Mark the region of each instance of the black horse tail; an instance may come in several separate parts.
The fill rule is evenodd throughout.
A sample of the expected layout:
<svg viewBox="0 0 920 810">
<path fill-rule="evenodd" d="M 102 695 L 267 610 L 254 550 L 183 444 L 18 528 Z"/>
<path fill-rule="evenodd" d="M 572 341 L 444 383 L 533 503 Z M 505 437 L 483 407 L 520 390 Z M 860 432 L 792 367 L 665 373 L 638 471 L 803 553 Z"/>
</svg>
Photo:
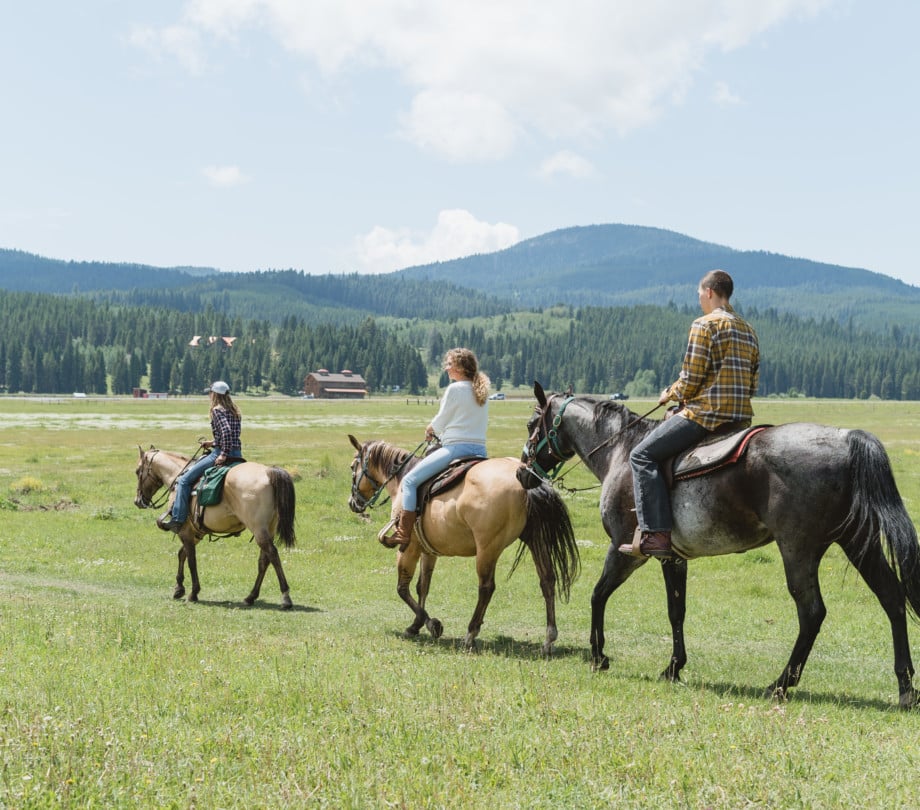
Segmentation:
<svg viewBox="0 0 920 810">
<path fill-rule="evenodd" d="M 267 472 L 272 489 L 278 516 L 277 536 L 281 539 L 284 545 L 289 548 L 294 546 L 296 541 L 296 535 L 294 523 L 296 503 L 294 485 L 290 474 L 282 468 L 273 467 Z"/>
<path fill-rule="evenodd" d="M 564 602 L 569 600 L 571 586 L 580 573 L 580 556 L 566 504 L 552 486 L 544 482 L 540 486 L 526 490 L 527 520 L 520 537 L 521 543 L 509 574 L 513 573 L 525 553 L 525 549 L 529 549 L 537 565 L 548 571 L 552 571 L 555 576 L 557 594 Z"/>
<path fill-rule="evenodd" d="M 857 554 L 864 553 L 869 546 L 884 539 L 885 554 L 903 588 L 911 612 L 915 618 L 920 617 L 920 542 L 911 518 L 906 509 L 895 482 L 888 455 L 880 441 L 873 435 L 861 430 L 850 430 L 847 437 L 852 496 L 850 512 L 838 531 L 865 538 Z"/>
</svg>

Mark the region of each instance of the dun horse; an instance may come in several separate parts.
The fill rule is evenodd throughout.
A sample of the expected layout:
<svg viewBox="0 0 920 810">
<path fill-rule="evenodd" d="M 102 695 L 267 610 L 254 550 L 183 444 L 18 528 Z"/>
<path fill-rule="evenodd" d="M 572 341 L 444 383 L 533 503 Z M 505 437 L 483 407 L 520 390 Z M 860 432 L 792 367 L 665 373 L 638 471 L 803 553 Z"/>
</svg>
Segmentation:
<svg viewBox="0 0 920 810">
<path fill-rule="evenodd" d="M 887 454 L 878 439 L 863 431 L 800 423 L 769 427 L 751 438 L 742 460 L 708 475 L 677 481 L 672 490 L 673 546 L 683 559 L 662 563 L 673 643 L 671 660 L 660 677 L 677 682 L 686 660 L 683 634 L 688 559 L 747 551 L 775 541 L 782 557 L 788 588 L 797 607 L 799 632 L 787 664 L 766 694 L 785 698 L 788 689 L 797 685 L 826 613 L 818 578 L 819 562 L 832 543 L 837 543 L 880 602 L 891 624 L 900 707 L 911 708 L 918 704 L 907 632 L 906 604 L 915 617 L 920 611 L 920 549 L 917 534 L 897 490 Z M 618 552 L 618 545 L 630 542 L 637 524 L 628 454 L 656 424 L 638 416 L 619 403 L 553 393 L 548 398 L 539 384 L 534 385 L 537 406 L 528 426 L 529 436 L 524 456 L 531 466 L 558 474 L 559 466 L 577 454 L 601 482 L 600 509 L 604 527 L 611 540 L 602 573 L 593 591 L 590 641 L 593 667 L 606 670 L 610 664 L 604 652 L 604 613 L 609 596 L 646 560 Z"/>
<path fill-rule="evenodd" d="M 231 468 L 226 475 L 221 503 L 204 508 L 202 527 L 191 518 L 178 533 L 182 545 L 178 553 L 178 569 L 173 597 L 178 600 L 185 595 L 184 580 L 184 566 L 187 560 L 193 586 L 187 600 L 196 602 L 200 591 L 196 557 L 196 545 L 205 535 L 237 535 L 246 530 L 251 531 L 260 551 L 256 581 L 244 603 L 252 605 L 258 597 L 264 576 L 270 563 L 275 568 L 281 592 L 281 609 L 292 608 L 288 585 L 274 540 L 277 535 L 287 548 L 295 545 L 295 496 L 293 482 L 285 470 L 247 461 Z M 136 468 L 137 486 L 135 505 L 139 508 L 152 508 L 154 495 L 164 486 L 171 489 L 175 480 L 188 463 L 189 457 L 153 448 L 145 452 L 139 448 L 139 460 Z M 197 513 L 197 497 L 192 497 L 190 517 Z"/>
<path fill-rule="evenodd" d="M 510 458 L 489 458 L 471 468 L 461 483 L 431 498 L 408 545 L 397 554 L 397 593 L 416 616 L 404 634 L 415 637 L 424 625 L 435 639 L 443 634 L 442 622 L 426 613 L 426 601 L 437 556 L 475 557 L 479 582 L 478 601 L 465 637 L 466 648 L 473 648 L 495 587 L 495 569 L 501 553 L 518 537 L 522 542 L 510 572 L 514 571 L 528 548 L 532 552 L 546 608 L 546 635 L 542 648 L 544 655 L 550 655 L 556 638 L 555 595 L 567 600 L 579 567 L 579 555 L 565 503 L 550 486 L 542 486 L 526 491 L 515 478 L 520 462 Z M 352 488 L 349 507 L 360 514 L 385 490 L 398 508 L 397 496 L 402 475 L 419 459 L 409 453 L 380 440 L 361 443 L 353 435 L 348 437 L 357 451 L 352 464 Z M 410 593 L 410 584 L 421 559 L 416 601 Z M 380 542 L 388 542 L 381 531 Z"/>
</svg>

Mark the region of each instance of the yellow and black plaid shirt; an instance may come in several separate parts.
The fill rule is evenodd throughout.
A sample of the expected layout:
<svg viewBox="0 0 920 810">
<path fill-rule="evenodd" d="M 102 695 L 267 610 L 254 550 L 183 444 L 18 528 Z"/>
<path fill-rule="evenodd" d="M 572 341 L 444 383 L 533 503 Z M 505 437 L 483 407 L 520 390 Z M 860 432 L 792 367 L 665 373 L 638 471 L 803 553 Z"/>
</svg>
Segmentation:
<svg viewBox="0 0 920 810">
<path fill-rule="evenodd" d="M 679 378 L 669 389 L 670 397 L 684 403 L 683 415 L 710 431 L 724 423 L 752 419 L 753 411 L 750 400 L 757 390 L 759 374 L 759 346 L 756 334 L 751 326 L 733 311 L 730 305 L 716 310 L 695 320 L 691 326 L 688 345 Z"/>
</svg>

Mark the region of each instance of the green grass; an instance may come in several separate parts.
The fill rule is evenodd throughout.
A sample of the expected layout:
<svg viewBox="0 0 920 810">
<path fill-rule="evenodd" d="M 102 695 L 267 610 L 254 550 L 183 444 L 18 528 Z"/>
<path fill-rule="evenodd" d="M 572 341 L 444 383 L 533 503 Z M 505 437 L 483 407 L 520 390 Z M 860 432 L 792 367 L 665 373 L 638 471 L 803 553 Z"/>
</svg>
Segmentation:
<svg viewBox="0 0 920 810">
<path fill-rule="evenodd" d="M 280 612 L 277 583 L 270 571 L 254 608 L 241 605 L 255 578 L 257 553 L 247 536 L 199 545 L 200 604 L 172 601 L 178 542 L 154 526 L 155 513 L 133 507 L 137 445 L 191 451 L 207 429 L 205 398 L 165 401 L 0 399 L 0 807 L 646 808 L 916 807 L 918 713 L 899 713 L 888 623 L 875 599 L 836 549 L 822 563 L 822 587 L 829 613 L 800 685 L 784 705 L 760 697 L 787 661 L 797 625 L 775 547 L 691 564 L 686 634 L 690 660 L 680 687 L 657 681 L 670 653 L 670 633 L 658 567 L 648 564 L 614 595 L 607 608 L 608 673 L 591 673 L 588 661 L 589 598 L 606 550 L 594 489 L 567 496 L 582 553 L 583 574 L 558 612 L 560 637 L 554 659 L 542 660 L 543 604 L 530 562 L 508 580 L 512 550 L 502 558 L 497 589 L 474 655 L 461 650 L 477 583 L 471 559 L 441 559 L 435 573 L 428 607 L 446 624 L 442 640 L 400 638 L 412 616 L 395 594 L 395 555 L 374 541 L 387 509 L 366 521 L 348 511 L 350 447 L 347 433 L 415 448 L 435 408 L 429 400 L 381 399 L 356 403 L 241 398 L 246 456 L 297 471 L 298 545 L 281 552 L 296 609 Z M 812 421 L 866 428 L 885 440 L 908 508 L 920 516 L 920 403 L 777 401 L 757 402 L 758 422 Z M 531 402 L 511 399 L 491 407 L 490 450 L 495 455 L 520 453 Z M 594 481 L 577 470 L 568 485 L 590 486 Z"/>
</svg>

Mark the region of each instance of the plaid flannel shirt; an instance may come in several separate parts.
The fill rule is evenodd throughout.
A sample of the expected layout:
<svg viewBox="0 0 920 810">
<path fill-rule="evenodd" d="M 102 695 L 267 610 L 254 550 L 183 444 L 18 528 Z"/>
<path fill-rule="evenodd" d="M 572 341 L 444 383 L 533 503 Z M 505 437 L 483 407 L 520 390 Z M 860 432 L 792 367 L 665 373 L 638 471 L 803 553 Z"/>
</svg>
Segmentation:
<svg viewBox="0 0 920 810">
<path fill-rule="evenodd" d="M 221 406 L 217 406 L 211 410 L 211 425 L 215 446 L 229 457 L 239 457 L 241 453 L 241 419 L 237 416 Z"/>
<path fill-rule="evenodd" d="M 695 320 L 691 326 L 688 344 L 679 378 L 668 390 L 670 397 L 684 403 L 684 416 L 711 431 L 726 422 L 750 420 L 754 414 L 750 399 L 757 390 L 759 375 L 759 346 L 756 334 L 751 326 L 733 311 L 730 305 L 716 310 Z"/>
</svg>

